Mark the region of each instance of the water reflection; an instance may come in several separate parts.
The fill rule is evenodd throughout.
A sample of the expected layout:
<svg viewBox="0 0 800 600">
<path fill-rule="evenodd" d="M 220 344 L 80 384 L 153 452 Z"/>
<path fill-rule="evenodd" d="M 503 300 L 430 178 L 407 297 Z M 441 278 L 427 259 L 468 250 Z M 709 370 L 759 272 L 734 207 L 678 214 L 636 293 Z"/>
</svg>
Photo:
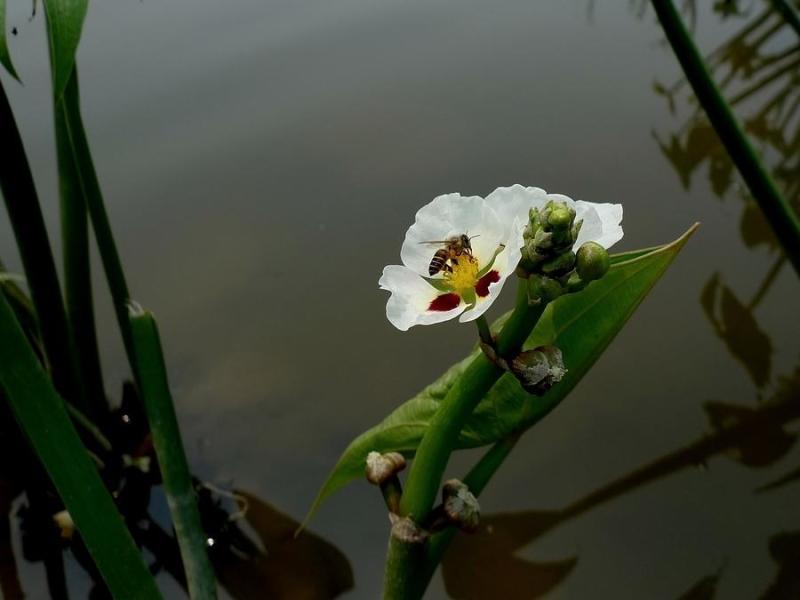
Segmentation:
<svg viewBox="0 0 800 600">
<path fill-rule="evenodd" d="M 443 562 L 442 574 L 449 594 L 453 597 L 475 600 L 497 599 L 498 584 L 504 591 L 503 597 L 525 599 L 541 597 L 570 574 L 579 558 L 573 558 L 551 563 L 537 563 L 514 556 L 516 552 L 559 526 L 600 506 L 647 485 L 686 469 L 705 466 L 712 457 L 726 456 L 749 468 L 759 468 L 771 465 L 785 456 L 797 441 L 797 435 L 786 430 L 786 425 L 800 418 L 800 365 L 790 376 L 781 379 L 773 396 L 757 408 L 709 401 L 705 406 L 712 433 L 647 463 L 576 500 L 558 511 L 535 511 L 486 516 L 475 535 L 457 535 Z M 774 537 L 769 541 L 770 553 L 780 566 L 779 573 L 770 588 L 784 592 L 800 585 L 800 569 L 790 570 L 785 563 L 798 560 L 798 541 L 792 537 L 776 546 Z M 698 598 L 712 586 L 705 578 L 692 588 L 685 597 Z M 780 481 L 785 484 L 798 478 L 794 473 Z M 766 594 L 770 598 L 796 597 Z"/>
<path fill-rule="evenodd" d="M 295 538 L 299 523 L 256 496 L 245 492 L 229 492 L 195 479 L 199 508 L 211 558 L 221 584 L 233 599 L 245 600 L 268 597 L 307 600 L 325 600 L 337 597 L 353 587 L 353 575 L 348 558 L 333 545 L 307 530 Z M 44 562 L 49 595 L 56 600 L 70 597 L 62 555 L 69 550 L 91 580 L 90 599 L 109 600 L 110 595 L 81 538 L 73 529 L 58 528 L 52 516 L 63 509 L 63 505 L 41 474 L 4 402 L 0 399 L 0 455 L 18 457 L 13 461 L 0 461 L 0 590 L 4 599 L 25 598 L 11 539 L 12 515 L 19 520 L 23 556 L 26 562 Z M 123 387 L 122 402 L 103 426 L 104 433 L 113 443 L 113 449 L 95 456 L 103 466 L 101 472 L 111 490 L 137 544 L 149 554 L 151 571 L 168 575 L 185 591 L 186 581 L 176 537 L 161 526 L 157 513 L 164 512 L 163 502 L 153 501 L 153 491 L 160 483 L 151 437 L 133 385 L 128 381 Z M 253 541 L 246 528 L 254 532 L 258 541 Z M 15 504 L 24 491 L 25 499 Z"/>
<path fill-rule="evenodd" d="M 716 594 L 718 581 L 719 583 L 720 573 L 716 573 L 702 578 L 678 598 L 678 600 L 712 600 Z"/>
<path fill-rule="evenodd" d="M 655 73 L 679 72 L 654 18 L 634 23 L 626 3 L 598 2 L 594 26 L 572 2 L 516 0 L 491 7 L 479 2 L 301 3 L 247 0 L 234 5 L 178 0 L 168 3 L 97 3 L 90 12 L 80 57 L 86 73 L 85 114 L 123 256 L 137 294 L 160 318 L 190 461 L 204 478 L 235 483 L 297 517 L 302 516 L 339 451 L 354 437 L 433 379 L 473 342 L 472 331 L 457 326 L 398 334 L 384 320 L 385 299 L 375 290 L 375 274 L 396 255 L 403 228 L 421 203 L 447 190 L 481 194 L 514 180 L 626 206 L 626 250 L 665 241 L 695 219 L 705 223 L 696 239 L 581 386 L 511 459 L 485 501 L 492 512 L 520 495 L 557 508 L 633 467 L 697 437 L 701 403 L 713 398 L 736 404 L 771 392 L 776 373 L 786 373 L 797 359 L 792 301 L 797 297 L 757 207 L 741 198 L 733 174 L 725 204 L 715 202 L 705 183 L 711 160 L 722 189 L 727 167 L 699 133 L 700 167 L 686 166 L 694 194 L 682 194 L 677 176 L 649 134 L 654 127 L 667 146 L 676 121 L 647 85 Z M 776 566 L 765 553 L 767 537 L 796 529 L 797 484 L 748 498 L 753 487 L 788 477 L 799 462 L 795 443 L 792 462 L 785 456 L 769 473 L 712 460 L 712 469 L 661 479 L 656 498 L 630 493 L 605 506 L 624 513 L 626 530 L 596 511 L 579 522 L 579 550 L 572 548 L 576 528 L 551 530 L 560 548 L 536 562 L 546 584 L 568 597 L 676 597 L 716 570 L 727 552 L 733 566 L 721 573 L 720 586 L 765 588 Z M 379 598 L 386 541 L 386 518 L 374 493 L 358 484 L 327 505 L 313 525 L 351 557 L 357 585 L 349 598 Z M 16 39 L 27 85 L 13 92 L 30 138 L 31 161 L 43 173 L 43 198 L 56 198 L 46 54 L 26 51 L 47 46 L 27 28 Z M 772 341 L 768 383 L 758 390 L 752 375 L 733 361 L 697 299 L 716 272 L 713 316 L 724 333 L 735 328 L 723 315 L 722 286 L 727 287 Z M 100 316 L 110 380 L 126 376 L 111 309 Z M 674 94 L 679 151 L 685 151 L 696 108 L 684 83 Z M 44 598 L 42 567 L 17 559 L 27 593 Z M 707 13 L 709 3 L 698 3 L 702 43 L 729 35 Z M 311 339 L 325 356 L 310 374 L 299 359 Z M 2 231 L 0 252 L 18 272 L 10 237 Z M 367 355 L 373 359 L 359 386 L 353 385 L 353 368 Z M 762 17 L 763 1 L 739 2 L 753 20 Z M 171 533 L 152 527 L 150 547 L 164 546 Z M 323 248 L 327 265 L 359 264 L 355 269 L 326 268 L 309 248 Z M 620 374 L 633 355 L 637 371 L 620 387 Z M 608 581 L 623 581 L 627 589 L 596 593 Z M 608 544 L 611 536 L 620 544 L 598 556 L 591 546 Z M 533 538 L 536 548 L 549 553 L 550 538 Z M 438 576 L 428 597 L 445 597 Z M 261 550 L 260 538 L 239 521 L 252 543 Z M 163 574 L 175 568 L 164 555 L 158 561 Z M 752 251 L 740 251 L 739 224 Z M 755 94 L 738 106 L 747 110 L 761 95 Z M 788 41 L 785 28 L 769 44 Z M 311 273 L 319 294 L 308 294 Z M 15 25 L 28 23 L 25 8 Z M 741 524 L 733 538 L 729 522 Z"/>
<path fill-rule="evenodd" d="M 517 553 L 552 530 L 595 508 L 676 473 L 707 464 L 714 457 L 725 456 L 748 468 L 763 468 L 779 463 L 795 445 L 798 436 L 786 426 L 800 418 L 800 366 L 787 376 L 777 377 L 769 399 L 754 406 L 709 400 L 703 405 L 712 432 L 615 479 L 559 510 L 545 511 L 536 510 L 486 516 L 477 535 L 458 535 L 443 562 L 442 574 L 447 591 L 454 598 L 480 600 L 499 597 L 526 599 L 541 597 L 571 575 L 580 557 L 545 563 L 523 559 Z M 714 271 L 703 288 L 700 301 L 706 317 L 716 335 L 749 376 L 757 390 L 757 400 L 773 382 L 774 343 L 756 316 L 756 310 L 769 294 L 786 261 L 761 212 L 738 181 L 733 164 L 695 100 L 685 79 L 670 85 L 655 84 L 655 91 L 666 99 L 671 113 L 690 112 L 678 130 L 666 136 L 653 132 L 654 139 L 687 190 L 704 164 L 709 185 L 717 199 L 734 192 L 743 202 L 740 233 L 747 248 L 762 246 L 779 253 L 748 301 L 743 301 L 724 281 L 724 274 Z M 800 45 L 779 14 L 767 6 L 707 57 L 714 76 L 735 108 L 747 110 L 746 128 L 771 166 L 776 180 L 796 210 L 800 207 Z M 766 543 L 778 570 L 772 582 L 764 585 L 760 599 L 800 598 L 800 533 L 791 532 L 772 535 Z M 715 573 L 702 577 L 676 598 L 700 600 L 714 598 L 725 571 L 723 566 Z M 772 492 L 800 480 L 800 468 L 794 468 L 756 491 Z M 746 15 L 736 2 L 716 2 L 713 9 L 724 18 Z M 697 19 L 693 1 L 682 4 L 692 23 Z M 644 16 L 647 3 L 630 3 L 637 15 Z"/>
</svg>

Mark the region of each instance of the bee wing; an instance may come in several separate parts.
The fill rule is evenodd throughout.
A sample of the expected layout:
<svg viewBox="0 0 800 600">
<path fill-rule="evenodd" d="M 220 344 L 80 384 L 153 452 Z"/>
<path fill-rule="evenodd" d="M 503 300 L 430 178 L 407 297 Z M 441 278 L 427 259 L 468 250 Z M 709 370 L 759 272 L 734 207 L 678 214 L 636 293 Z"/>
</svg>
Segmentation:
<svg viewBox="0 0 800 600">
<path fill-rule="evenodd" d="M 445 244 L 449 243 L 449 240 L 442 240 L 440 241 L 422 241 L 418 243 L 423 244 L 434 244 L 438 245 Z"/>
</svg>

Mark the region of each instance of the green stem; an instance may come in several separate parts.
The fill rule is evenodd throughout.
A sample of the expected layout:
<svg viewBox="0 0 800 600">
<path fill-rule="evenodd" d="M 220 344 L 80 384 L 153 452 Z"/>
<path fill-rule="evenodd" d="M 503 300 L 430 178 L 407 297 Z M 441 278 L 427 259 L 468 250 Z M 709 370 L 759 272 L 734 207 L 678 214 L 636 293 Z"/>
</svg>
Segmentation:
<svg viewBox="0 0 800 600">
<path fill-rule="evenodd" d="M 485 316 L 482 315 L 475 320 L 478 330 L 481 341 L 488 344 L 493 344 L 493 339 L 489 325 Z"/>
<path fill-rule="evenodd" d="M 83 393 L 78 376 L 78 369 L 54 260 L 33 179 L 12 111 L 3 87 L 0 82 L 0 137 L 3 141 L 4 155 L 0 163 L 0 185 L 21 257 L 26 278 L 39 321 L 43 344 L 56 388 L 65 399 L 80 404 Z"/>
<path fill-rule="evenodd" d="M 131 368 L 135 375 L 135 366 L 133 360 L 132 337 L 127 310 L 130 294 L 102 195 L 81 116 L 80 107 L 78 78 L 76 65 L 64 93 L 65 126 L 69 147 L 76 169 L 75 173 L 85 202 L 87 207 L 106 278 L 108 282 L 118 324 Z"/>
<path fill-rule="evenodd" d="M 800 222 L 778 189 L 710 75 L 702 58 L 685 27 L 677 10 L 671 0 L 652 0 L 653 6 L 669 41 L 700 103 L 721 140 L 796 270 L 800 275 Z"/>
<path fill-rule="evenodd" d="M 433 506 L 448 461 L 464 423 L 480 401 L 503 374 L 503 370 L 480 354 L 468 366 L 446 395 L 421 441 L 410 471 L 401 503 L 401 513 L 419 523 L 425 522 Z M 418 598 L 424 590 L 418 585 L 422 580 L 425 561 L 426 544 L 405 544 L 391 537 L 386 566 L 385 597 L 391 599 Z M 545 303 L 531 307 L 528 302 L 527 279 L 520 279 L 515 308 L 498 336 L 496 347 L 499 356 L 509 358 L 518 352 L 538 321 L 545 308 Z M 418 582 L 414 586 L 408 582 Z"/>
<path fill-rule="evenodd" d="M 216 599 L 216 584 L 213 570 L 207 553 L 206 536 L 203 530 L 194 489 L 168 384 L 166 370 L 156 322 L 151 313 L 146 312 L 137 307 L 131 307 L 129 311 L 135 362 L 137 366 L 140 391 L 149 423 L 169 505 L 185 569 L 190 597 L 194 600 Z"/>
<path fill-rule="evenodd" d="M 79 183 L 78 170 L 70 144 L 65 95 L 59 100 L 54 100 L 55 125 L 61 204 L 62 241 L 65 281 L 65 291 L 67 310 L 74 336 L 82 382 L 88 401 L 83 409 L 87 414 L 96 418 L 105 413 L 108 408 L 104 388 L 96 332 L 92 293 L 87 206 Z M 68 89 L 77 85 L 74 74 L 67 84 Z"/>
<path fill-rule="evenodd" d="M 465 421 L 477 405 L 503 373 L 502 369 L 480 354 L 468 366 L 446 395 L 431 422 L 419 445 L 407 479 L 400 512 L 420 523 L 425 521 L 436 497 L 441 479 L 453 448 Z M 496 346 L 498 355 L 505 358 L 512 357 L 522 346 L 544 310 L 545 303 L 532 307 L 528 305 L 527 280 L 522 278 L 519 283 L 516 306 L 498 337 Z"/>
<path fill-rule="evenodd" d="M 91 556 L 114 598 L 118 600 L 148 600 L 160 597 L 157 587 L 119 513 L 71 423 L 62 401 L 29 345 L 4 295 L 0 295 L 0 391 L 11 407 L 20 426 L 43 465 L 76 525 Z"/>
</svg>

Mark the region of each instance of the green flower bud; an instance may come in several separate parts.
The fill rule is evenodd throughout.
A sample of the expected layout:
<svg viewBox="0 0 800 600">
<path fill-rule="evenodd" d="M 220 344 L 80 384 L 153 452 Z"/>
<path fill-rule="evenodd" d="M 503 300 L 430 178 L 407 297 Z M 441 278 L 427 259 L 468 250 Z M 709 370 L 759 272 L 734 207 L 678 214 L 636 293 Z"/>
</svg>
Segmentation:
<svg viewBox="0 0 800 600">
<path fill-rule="evenodd" d="M 588 282 L 602 278 L 610 268 L 610 261 L 608 253 L 605 248 L 599 244 L 594 242 L 588 242 L 581 245 L 577 253 L 576 260 L 576 270 L 581 279 Z"/>
<path fill-rule="evenodd" d="M 583 224 L 583 220 L 580 220 L 575 222 L 573 226 L 571 231 L 572 235 L 573 243 L 578 240 L 578 236 Z"/>
<path fill-rule="evenodd" d="M 548 219 L 549 230 L 567 230 L 571 229 L 575 215 L 575 211 L 565 204 L 555 204 L 551 210 Z"/>
<path fill-rule="evenodd" d="M 480 507 L 477 500 L 466 485 L 457 479 L 451 479 L 444 483 L 442 491 L 443 511 L 448 521 L 463 531 L 468 532 L 473 532 L 477 530 L 480 520 Z"/>
<path fill-rule="evenodd" d="M 556 346 L 543 346 L 532 350 L 523 352 L 511 361 L 510 367 L 512 372 L 520 382 L 523 388 L 529 393 L 537 395 L 542 395 L 554 385 L 559 382 L 567 371 L 564 365 L 562 353 Z"/>
<path fill-rule="evenodd" d="M 548 276 L 558 277 L 570 272 L 575 265 L 576 259 L 576 255 L 570 249 L 569 251 L 556 255 L 555 257 L 542 264 L 540 268 L 541 272 Z"/>
<path fill-rule="evenodd" d="M 530 241 L 532 251 L 541 254 L 553 247 L 553 232 L 548 232 L 539 228 L 533 236 L 531 243 Z"/>
<path fill-rule="evenodd" d="M 587 286 L 589 282 L 583 280 L 579 277 L 577 273 L 573 272 L 569 276 L 565 284 L 566 293 L 575 293 L 583 290 Z"/>
</svg>

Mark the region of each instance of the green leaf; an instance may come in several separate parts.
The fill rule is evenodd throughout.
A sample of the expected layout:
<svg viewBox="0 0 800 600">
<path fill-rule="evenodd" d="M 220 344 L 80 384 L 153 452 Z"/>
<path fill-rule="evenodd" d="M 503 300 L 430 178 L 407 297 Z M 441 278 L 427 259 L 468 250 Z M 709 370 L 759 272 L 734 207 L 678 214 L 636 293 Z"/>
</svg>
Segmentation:
<svg viewBox="0 0 800 600">
<path fill-rule="evenodd" d="M 68 401 L 80 404 L 83 392 L 78 379 L 77 359 L 75 355 L 73 337 L 69 329 L 58 277 L 46 227 L 31 172 L 14 116 L 1 82 L 0 83 L 0 138 L 3 144 L 3 159 L 0 163 L 0 187 L 16 240 L 30 293 L 40 325 L 41 336 L 54 384 L 60 395 Z"/>
<path fill-rule="evenodd" d="M 5 20 L 6 14 L 6 4 L 5 0 L 0 0 L 0 62 L 12 77 L 19 81 L 19 78 L 11 60 L 10 53 L 7 45 L 6 26 Z"/>
<path fill-rule="evenodd" d="M 78 435 L 70 422 L 65 406 L 30 347 L 4 295 L 0 295 L 0 391 L 9 403 L 21 427 L 48 473 L 54 485 L 75 523 L 88 550 L 115 599 L 126 600 L 160 598 L 160 594 L 135 544 Z"/>
<path fill-rule="evenodd" d="M 131 303 L 130 308 L 130 318 L 137 369 L 137 378 L 151 432 L 184 567 L 190 599 L 212 600 L 217 598 L 215 577 L 207 551 L 206 536 L 203 529 L 195 493 L 168 383 L 162 348 L 156 322 L 152 314 Z"/>
<path fill-rule="evenodd" d="M 51 59 L 51 66 L 53 74 L 53 94 L 56 99 L 61 98 L 74 67 L 76 53 L 88 7 L 88 0 L 44 0 Z"/>
<path fill-rule="evenodd" d="M 54 99 L 57 146 L 62 196 L 73 195 L 75 201 L 80 197 L 88 210 L 95 238 L 108 284 L 127 356 L 133 372 L 135 373 L 131 328 L 128 316 L 128 305 L 130 294 L 108 215 L 106 211 L 98 178 L 92 158 L 88 140 L 81 116 L 78 72 L 77 65 L 71 73 L 62 97 Z"/>
<path fill-rule="evenodd" d="M 559 384 L 542 397 L 532 396 L 523 391 L 514 377 L 508 374 L 502 377 L 478 406 L 460 435 L 458 448 L 469 448 L 491 444 L 514 432 L 529 428 L 559 404 L 582 378 L 609 344 L 661 276 L 695 230 L 696 224 L 682 236 L 670 244 L 644 251 L 625 253 L 601 280 L 594 282 L 583 292 L 562 297 L 548 307 L 525 345 L 526 349 L 554 343 L 561 349 L 568 372 Z M 448 370 L 435 382 L 395 410 L 381 423 L 357 437 L 346 449 L 321 489 L 306 518 L 306 523 L 327 498 L 353 480 L 363 476 L 366 455 L 371 451 L 385 452 L 398 451 L 409 457 L 413 455 L 439 403 L 466 366 L 480 350 L 476 350 L 468 357 Z"/>
</svg>

